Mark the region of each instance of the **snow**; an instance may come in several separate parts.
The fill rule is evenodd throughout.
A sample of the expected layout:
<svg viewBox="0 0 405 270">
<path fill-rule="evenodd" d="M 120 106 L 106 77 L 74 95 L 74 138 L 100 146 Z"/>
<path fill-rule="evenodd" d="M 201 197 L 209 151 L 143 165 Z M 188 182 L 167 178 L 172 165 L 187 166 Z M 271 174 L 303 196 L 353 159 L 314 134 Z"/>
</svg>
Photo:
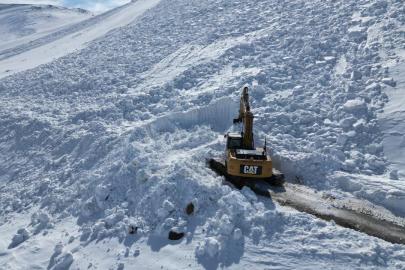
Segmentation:
<svg viewBox="0 0 405 270">
<path fill-rule="evenodd" d="M 92 13 L 86 10 L 73 8 L 68 8 L 51 5 L 14 5 L 0 4 L 0 25 L 2 25 L 0 32 L 2 38 L 0 41 L 1 50 L 3 51 L 35 40 L 62 30 L 89 18 L 94 15 Z"/>
<path fill-rule="evenodd" d="M 227 0 L 190 2 L 178 0 L 137 1 L 92 18 L 67 25 L 51 34 L 40 36 L 33 35 L 31 44 L 16 38 L 0 48 L 0 235 L 0 268 L 9 269 L 216 269 L 259 269 L 270 268 L 293 269 L 405 269 L 404 247 L 327 222 L 256 195 L 248 188 L 237 190 L 208 168 L 205 160 L 222 155 L 225 146 L 224 133 L 241 130 L 239 126 L 232 126 L 232 118 L 236 117 L 242 86 L 250 85 L 250 101 L 255 117 L 255 143 L 261 147 L 266 136 L 275 167 L 285 173 L 287 182 L 298 180 L 306 186 L 338 198 L 356 197 L 386 208 L 402 220 L 405 215 L 404 152 L 404 37 L 405 9 L 403 1 L 271 1 L 251 0 L 240 2 Z M 185 234 L 180 240 L 171 241 L 167 238 L 170 231 Z M 187 214 L 185 209 L 192 202 L 195 212 Z"/>
<path fill-rule="evenodd" d="M 85 47 L 87 43 L 104 35 L 113 29 L 125 26 L 140 15 L 146 10 L 154 6 L 159 0 L 153 0 L 149 1 L 143 0 L 130 3 L 123 8 L 118 8 L 112 11 L 94 17 L 85 22 L 73 25 L 71 27 L 62 29 L 66 31 L 57 32 L 53 35 L 49 35 L 41 38 L 47 42 L 28 51 L 13 55 L 12 48 L 6 51 L 2 61 L 0 63 L 0 78 L 36 67 L 73 52 L 81 49 Z M 12 55 L 7 56 L 10 50 Z"/>
</svg>

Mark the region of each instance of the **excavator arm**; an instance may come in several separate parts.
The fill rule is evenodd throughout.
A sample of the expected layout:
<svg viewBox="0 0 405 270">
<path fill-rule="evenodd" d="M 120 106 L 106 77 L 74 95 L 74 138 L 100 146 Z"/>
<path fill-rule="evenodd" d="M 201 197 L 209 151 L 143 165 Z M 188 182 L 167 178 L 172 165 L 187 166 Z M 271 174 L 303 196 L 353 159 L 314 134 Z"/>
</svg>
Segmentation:
<svg viewBox="0 0 405 270">
<path fill-rule="evenodd" d="M 249 100 L 249 98 L 248 87 L 244 87 L 242 95 L 240 102 L 239 116 L 233 120 L 234 123 L 243 122 L 243 130 L 242 134 L 243 142 L 243 149 L 254 149 L 253 128 L 253 119 L 254 117 L 250 107 Z"/>
</svg>

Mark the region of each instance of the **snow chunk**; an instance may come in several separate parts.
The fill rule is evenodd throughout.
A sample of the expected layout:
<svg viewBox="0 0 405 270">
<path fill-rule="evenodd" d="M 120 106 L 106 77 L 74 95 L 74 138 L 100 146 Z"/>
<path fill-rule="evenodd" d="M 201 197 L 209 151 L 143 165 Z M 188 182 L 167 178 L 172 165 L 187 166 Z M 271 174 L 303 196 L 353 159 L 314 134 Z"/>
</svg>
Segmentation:
<svg viewBox="0 0 405 270">
<path fill-rule="evenodd" d="M 205 242 L 204 249 L 205 253 L 209 254 L 212 258 L 213 257 L 218 253 L 219 249 L 219 243 L 215 238 L 211 237 L 208 237 Z"/>
<path fill-rule="evenodd" d="M 170 213 L 166 210 L 162 208 L 157 210 L 157 215 L 161 218 L 166 218 L 169 214 Z"/>
<path fill-rule="evenodd" d="M 356 38 L 362 35 L 364 29 L 363 27 L 355 26 L 356 27 L 351 27 L 353 28 L 348 29 L 348 36 L 351 38 Z"/>
<path fill-rule="evenodd" d="M 340 122 L 340 126 L 344 128 L 348 128 L 353 124 L 358 121 L 355 119 L 357 118 L 350 117 L 352 118 L 348 118 L 344 119 Z"/>
<path fill-rule="evenodd" d="M 61 242 L 57 244 L 54 249 L 54 252 L 60 254 L 63 250 L 64 246 Z"/>
<path fill-rule="evenodd" d="M 234 239 L 237 240 L 241 239 L 243 235 L 242 231 L 238 228 L 237 227 L 234 231 Z"/>
<path fill-rule="evenodd" d="M 337 142 L 337 144 L 341 145 L 345 145 L 348 139 L 348 135 L 344 134 L 340 134 L 338 137 Z"/>
<path fill-rule="evenodd" d="M 374 169 L 383 170 L 385 166 L 384 162 L 379 158 L 373 155 L 372 155 L 368 158 L 367 163 L 368 165 Z"/>
<path fill-rule="evenodd" d="M 231 234 L 231 233 L 234 228 L 234 224 L 232 223 L 227 215 L 225 215 L 221 218 L 220 222 L 219 229 L 220 230 L 222 234 L 227 235 Z"/>
<path fill-rule="evenodd" d="M 323 147 L 323 142 L 321 138 L 320 138 L 316 139 L 316 140 L 314 144 L 315 148 L 318 149 Z"/>
<path fill-rule="evenodd" d="M 58 259 L 58 263 L 55 265 L 54 269 L 68 269 L 71 264 L 73 263 L 74 259 L 73 254 L 71 252 L 67 252 L 67 253 L 63 255 L 63 256 Z"/>
<path fill-rule="evenodd" d="M 194 198 L 192 201 L 193 206 L 194 204 L 194 213 L 198 211 L 200 206 L 199 201 L 197 198 Z"/>
<path fill-rule="evenodd" d="M 143 182 L 147 181 L 149 177 L 149 173 L 145 170 L 143 169 L 141 169 L 137 172 L 136 177 L 139 182 Z"/>
<path fill-rule="evenodd" d="M 27 229 L 26 228 L 22 228 L 17 231 L 17 234 L 14 235 L 12 239 L 12 244 L 11 242 L 10 248 L 11 248 L 15 247 L 19 245 L 25 241 L 29 239 L 30 235 Z"/>
<path fill-rule="evenodd" d="M 402 191 L 398 189 L 391 189 L 389 190 L 388 190 L 387 194 L 389 195 L 401 197 L 405 197 L 405 191 Z"/>
<path fill-rule="evenodd" d="M 31 221 L 34 225 L 38 223 L 39 221 L 39 214 L 36 212 L 32 214 L 31 217 Z"/>
<path fill-rule="evenodd" d="M 345 111 L 351 112 L 354 111 L 362 110 L 367 109 L 367 106 L 365 102 L 361 100 L 357 99 L 353 99 L 355 100 L 350 100 L 345 103 L 343 107 Z"/>
<path fill-rule="evenodd" d="M 381 88 L 380 84 L 373 82 L 375 83 L 372 83 L 366 87 L 366 91 L 378 90 L 382 89 Z"/>
<path fill-rule="evenodd" d="M 49 215 L 45 213 L 41 213 L 39 216 L 39 219 L 41 223 L 46 224 L 50 221 L 50 217 Z"/>
<path fill-rule="evenodd" d="M 257 202 L 258 200 L 257 196 L 256 195 L 249 187 L 245 186 L 242 188 L 242 192 L 245 197 L 254 202 Z"/>
<path fill-rule="evenodd" d="M 324 152 L 328 154 L 328 153 L 332 155 L 337 157 L 338 158 L 342 161 L 344 161 L 345 160 L 345 156 L 343 152 L 335 148 L 331 147 L 325 147 L 324 150 Z"/>
<path fill-rule="evenodd" d="M 354 170 L 356 167 L 356 163 L 352 160 L 349 159 L 345 161 L 344 165 L 347 170 Z"/>
<path fill-rule="evenodd" d="M 82 205 L 82 207 L 81 212 L 83 216 L 90 216 L 94 214 L 95 213 L 95 209 L 94 206 L 95 206 L 93 201 L 93 197 L 89 199 Z"/>
<path fill-rule="evenodd" d="M 396 85 L 396 83 L 393 78 L 383 78 L 381 81 L 381 82 L 390 86 L 395 87 Z"/>
<path fill-rule="evenodd" d="M 333 64 L 336 60 L 337 59 L 333 56 L 325 56 L 324 58 L 326 62 L 326 63 L 331 64 Z"/>
<path fill-rule="evenodd" d="M 169 212 L 171 212 L 175 209 L 174 206 L 170 201 L 166 200 L 165 200 L 163 204 L 163 209 Z"/>
<path fill-rule="evenodd" d="M 107 199 L 110 192 L 110 191 L 107 187 L 103 185 L 100 185 L 95 188 L 95 197 L 97 201 L 97 204 L 100 209 L 104 209 L 105 203 L 105 202 Z"/>
<path fill-rule="evenodd" d="M 358 80 L 362 78 L 362 73 L 360 71 L 354 70 L 353 71 L 351 74 L 351 80 Z"/>
<path fill-rule="evenodd" d="M 398 171 L 397 170 L 393 170 L 391 171 L 390 172 L 390 179 L 393 180 L 398 180 Z"/>
</svg>

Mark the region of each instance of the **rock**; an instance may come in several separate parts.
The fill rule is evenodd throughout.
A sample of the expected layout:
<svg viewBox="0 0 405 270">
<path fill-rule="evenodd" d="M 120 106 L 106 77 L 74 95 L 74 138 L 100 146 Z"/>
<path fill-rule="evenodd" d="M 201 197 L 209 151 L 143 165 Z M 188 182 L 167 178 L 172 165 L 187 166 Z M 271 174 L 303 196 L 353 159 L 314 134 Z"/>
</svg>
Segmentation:
<svg viewBox="0 0 405 270">
<path fill-rule="evenodd" d="M 168 235 L 169 240 L 180 240 L 184 235 L 183 231 L 182 233 L 177 233 L 173 231 L 170 231 L 169 236 Z"/>
<path fill-rule="evenodd" d="M 136 225 L 132 224 L 130 225 L 129 225 L 128 229 L 128 233 L 131 234 L 136 234 L 138 229 L 138 227 Z"/>
<path fill-rule="evenodd" d="M 354 122 L 353 126 L 356 131 L 360 131 L 364 128 L 365 124 L 364 120 L 362 119 L 360 120 L 358 120 L 355 124 Z"/>
<path fill-rule="evenodd" d="M 192 202 L 190 202 L 186 207 L 185 211 L 187 215 L 190 215 L 194 213 L 194 206 Z"/>
</svg>

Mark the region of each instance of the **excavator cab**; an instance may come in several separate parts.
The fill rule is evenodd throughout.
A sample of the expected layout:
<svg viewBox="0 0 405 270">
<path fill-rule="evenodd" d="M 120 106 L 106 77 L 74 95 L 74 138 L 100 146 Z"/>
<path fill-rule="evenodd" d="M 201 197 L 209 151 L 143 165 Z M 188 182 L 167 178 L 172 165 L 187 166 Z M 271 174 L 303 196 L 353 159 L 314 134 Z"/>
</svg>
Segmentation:
<svg viewBox="0 0 405 270">
<path fill-rule="evenodd" d="M 239 133 L 229 133 L 224 136 L 227 138 L 226 149 L 231 149 L 234 151 L 237 149 L 241 149 L 243 145 L 243 139 L 241 134 Z"/>
</svg>

